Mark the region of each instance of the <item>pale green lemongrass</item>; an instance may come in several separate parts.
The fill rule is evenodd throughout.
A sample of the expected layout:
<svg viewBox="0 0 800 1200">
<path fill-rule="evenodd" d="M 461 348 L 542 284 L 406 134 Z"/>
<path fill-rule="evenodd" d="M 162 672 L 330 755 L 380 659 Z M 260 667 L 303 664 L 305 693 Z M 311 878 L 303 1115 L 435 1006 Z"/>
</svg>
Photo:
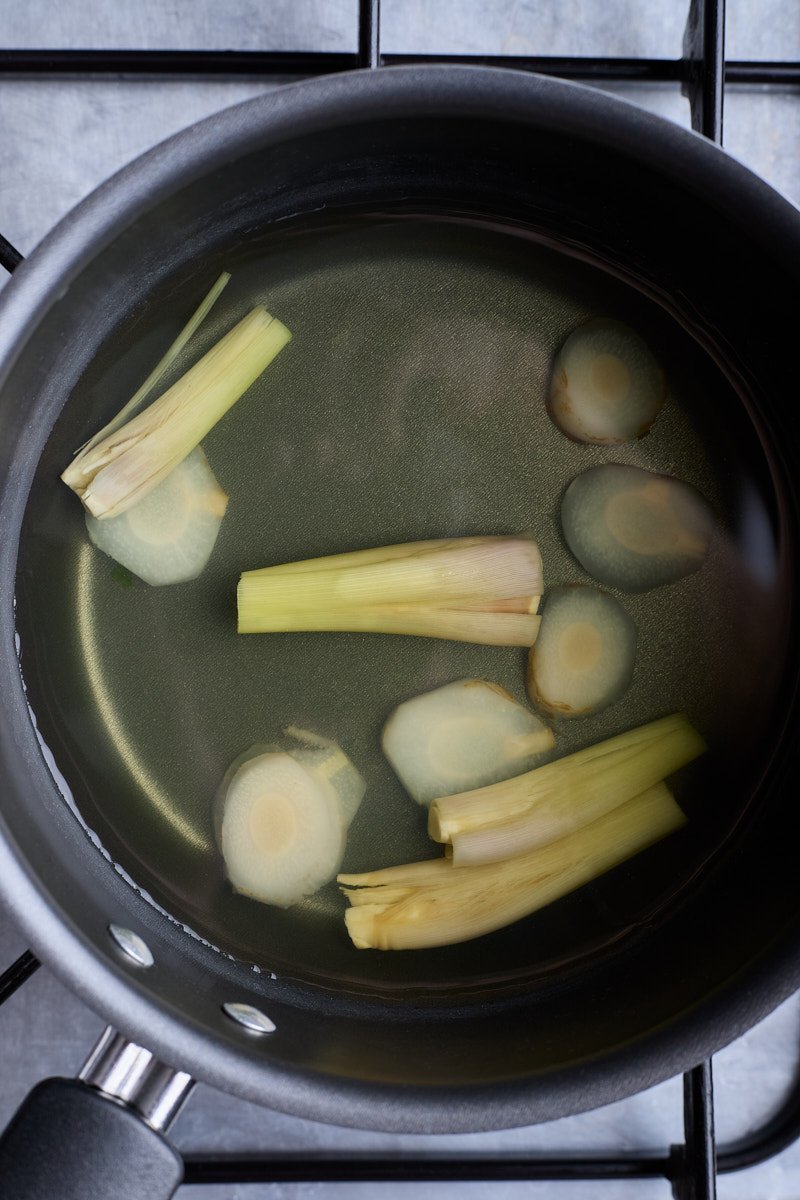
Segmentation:
<svg viewBox="0 0 800 1200">
<path fill-rule="evenodd" d="M 508 925 L 548 905 L 588 883 L 684 825 L 685 817 L 664 783 L 659 783 L 570 835 L 527 854 L 499 863 L 459 868 L 446 860 L 408 865 L 405 880 L 400 867 L 361 876 L 346 875 L 338 877 L 351 906 L 345 916 L 347 931 L 358 949 L 402 950 L 436 947 L 470 940 Z"/>
<path fill-rule="evenodd" d="M 530 613 L 534 596 L 537 604 L 542 588 L 541 556 L 534 540 L 521 537 L 488 537 L 451 540 L 443 543 L 409 543 L 402 547 L 392 547 L 393 555 L 376 559 L 373 551 L 362 551 L 344 556 L 348 561 L 337 567 L 327 567 L 324 557 L 316 571 L 310 565 L 297 575 L 282 567 L 243 572 L 241 582 L 244 589 L 275 607 L 313 608 L 323 605 L 334 608 L 351 607 L 377 608 L 402 604 L 427 604 L 447 608 L 455 601 L 458 607 L 484 611 L 513 602 L 509 611 Z"/>
<path fill-rule="evenodd" d="M 373 551 L 363 551 L 337 557 L 338 566 L 308 564 L 296 573 L 282 566 L 243 573 L 238 588 L 239 632 L 345 631 L 407 634 L 502 645 L 532 645 L 540 622 L 536 615 L 542 586 L 541 560 L 536 542 L 524 537 L 485 537 L 410 544 Z"/>
<path fill-rule="evenodd" d="M 145 496 L 183 460 L 257 378 L 292 337 L 284 325 L 261 308 L 256 308 L 226 335 L 208 353 L 158 399 L 113 434 L 77 457 L 61 477 L 79 496 L 88 510 L 99 518 L 114 516 L 127 510 Z"/>
<path fill-rule="evenodd" d="M 102 440 L 117 430 L 136 413 L 169 368 L 175 361 L 203 322 L 231 278 L 230 272 L 223 272 L 219 277 L 173 342 L 131 398 L 108 424 L 101 429 L 81 447 L 76 456 L 84 455 Z"/>
<path fill-rule="evenodd" d="M 458 547 L 462 549 L 470 545 L 477 545 L 486 541 L 485 537 L 478 536 L 469 538 L 461 538 L 431 539 L 380 547 L 374 547 L 309 559 L 292 561 L 246 572 L 248 576 L 268 574 L 273 577 L 278 575 L 337 570 L 347 567 L 381 563 L 400 558 L 406 559 L 410 557 L 410 546 L 416 555 Z"/>
<path fill-rule="evenodd" d="M 330 612 L 324 615 L 283 612 L 274 616 L 251 615 L 250 607 L 240 605 L 239 633 L 299 632 L 348 632 L 377 633 L 438 638 L 476 644 L 529 647 L 535 640 L 541 620 L 537 615 L 475 613 L 431 608 L 392 608 Z"/>
<path fill-rule="evenodd" d="M 674 714 L 513 778 L 472 792 L 434 801 L 430 809 L 429 831 L 434 840 L 452 843 L 455 865 L 496 862 L 523 854 L 556 840 L 593 821 L 672 774 L 704 752 L 705 743 L 683 714 Z"/>
</svg>

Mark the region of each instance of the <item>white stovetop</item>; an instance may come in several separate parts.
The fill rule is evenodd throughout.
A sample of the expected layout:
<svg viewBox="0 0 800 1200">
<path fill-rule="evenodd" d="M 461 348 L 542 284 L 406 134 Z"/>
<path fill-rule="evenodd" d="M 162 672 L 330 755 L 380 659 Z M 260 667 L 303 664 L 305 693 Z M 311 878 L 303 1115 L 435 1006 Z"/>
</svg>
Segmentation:
<svg viewBox="0 0 800 1200">
<path fill-rule="evenodd" d="M 276 85 L 265 82 L 186 82 L 10 80 L 0 77 L 0 231 L 26 254 L 53 223 L 95 185 L 142 150 L 202 116 Z M 140 0 L 124 7 L 109 0 L 27 0 L 26 5 L 0 0 L 0 44 L 4 47 L 141 47 L 315 49 L 352 50 L 355 43 L 357 0 Z M 394 1137 L 326 1127 L 278 1115 L 199 1086 L 175 1127 L 174 1137 L 181 1150 L 307 1152 L 385 1151 L 418 1155 L 440 1152 L 591 1152 L 624 1148 L 663 1149 L 682 1138 L 680 1080 L 673 1080 L 631 1100 L 549 1125 L 491 1135 L 440 1138 Z M 383 0 L 383 46 L 387 50 L 679 57 L 687 0 L 420 0 Z M 0 1128 L 33 1083 L 49 1074 L 74 1074 L 103 1024 L 42 968 L 0 1011 Z M 800 1065 L 800 997 L 796 997 L 715 1060 L 717 1131 L 722 1142 L 760 1124 L 780 1101 Z M 531 1195 L 576 1200 L 667 1200 L 669 1185 L 656 1181 L 629 1184 L 375 1185 L 291 1185 L 183 1188 L 179 1200 L 404 1200 L 410 1196 L 434 1200 L 518 1200 Z M 800 95 L 790 91 L 729 90 L 726 99 L 726 146 L 800 205 Z M 795 0 L 728 0 L 728 54 L 730 58 L 800 59 L 800 7 Z M 787 1200 L 800 1194 L 800 1143 L 760 1169 L 719 1179 L 720 1200 Z M 615 91 L 688 126 L 688 106 L 676 87 L 627 85 Z M 7 917 L 0 912 L 0 971 L 26 947 Z"/>
</svg>

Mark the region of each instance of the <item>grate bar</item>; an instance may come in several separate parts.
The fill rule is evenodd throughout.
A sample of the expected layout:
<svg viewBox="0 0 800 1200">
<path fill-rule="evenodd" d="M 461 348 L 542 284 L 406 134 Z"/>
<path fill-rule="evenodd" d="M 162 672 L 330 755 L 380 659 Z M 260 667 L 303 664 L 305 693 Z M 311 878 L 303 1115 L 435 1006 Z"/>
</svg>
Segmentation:
<svg viewBox="0 0 800 1200">
<path fill-rule="evenodd" d="M 800 87 L 800 61 L 785 62 L 772 60 L 766 61 L 730 61 L 726 63 L 724 75 L 726 85 L 747 84 Z"/>
<path fill-rule="evenodd" d="M 297 1155 L 269 1157 L 212 1157 L 188 1156 L 185 1160 L 184 1184 L 397 1182 L 413 1184 L 445 1182 L 512 1182 L 637 1180 L 670 1176 L 671 1160 L 667 1157 L 526 1158 L 465 1156 L 457 1158 L 431 1156 L 426 1158 L 371 1156 L 321 1158 Z"/>
<path fill-rule="evenodd" d="M 52 50 L 24 49 L 0 50 L 0 76 L 46 78 L 53 75 L 102 76 L 163 76 L 203 78 L 314 76 L 354 69 L 364 65 L 396 66 L 438 63 L 503 67 L 580 81 L 689 83 L 698 67 L 687 59 L 670 59 L 569 56 L 524 57 L 507 55 L 379 54 L 378 25 L 376 21 L 360 39 L 360 53 L 185 50 L 92 50 L 88 49 Z M 754 84 L 784 87 L 800 86 L 800 62 L 773 60 L 731 60 L 724 65 L 725 84 Z M 362 5 L 377 13 L 376 0 L 361 0 Z"/>
<path fill-rule="evenodd" d="M 125 75 L 184 76 L 188 78 L 285 75 L 294 76 L 320 75 L 354 69 L 360 65 L 358 54 L 331 52 L 199 50 L 180 50 L 0 49 L 0 75 L 45 77 L 53 75 Z"/>
<path fill-rule="evenodd" d="M 687 1200 L 713 1200 L 714 1180 L 713 1082 L 710 1063 L 705 1063 L 684 1077 L 684 1112 L 687 1146 L 673 1148 L 671 1155 L 638 1155 L 522 1158 L 486 1157 L 410 1159 L 399 1157 L 315 1158 L 295 1156 L 255 1157 L 189 1156 L 186 1161 L 186 1182 L 197 1184 L 347 1182 L 514 1182 L 619 1181 L 661 1177 L 674 1182 L 676 1195 Z M 718 1150 L 716 1168 L 719 1174 L 735 1173 L 767 1161 L 800 1138 L 800 1076 L 779 1110 L 760 1127 Z"/>
<path fill-rule="evenodd" d="M 716 1179 L 717 1171 L 714 1126 L 713 1080 L 711 1060 L 707 1060 L 692 1070 L 685 1073 L 683 1078 L 685 1143 L 681 1146 L 673 1147 L 673 1197 L 677 1200 L 717 1200 Z"/>
<path fill-rule="evenodd" d="M 23 261 L 23 257 L 19 251 L 6 239 L 0 233 L 0 265 L 9 272 L 13 272 L 16 268 Z"/>
<path fill-rule="evenodd" d="M 725 0 L 692 0 L 688 15 L 683 47 L 689 73 L 684 89 L 690 100 L 693 128 L 721 146 L 723 137 L 723 113 L 725 77 L 724 33 L 725 29 Z"/>
<path fill-rule="evenodd" d="M 359 66 L 374 69 L 382 65 L 380 50 L 380 0 L 360 0 L 359 19 L 359 51 L 358 58 Z"/>
<path fill-rule="evenodd" d="M 578 81 L 585 80 L 629 80 L 649 82 L 681 82 L 687 77 L 687 64 L 683 59 L 612 58 L 577 56 L 540 56 L 417 54 L 399 54 L 387 53 L 381 57 L 384 66 L 439 64 L 476 65 L 526 71 Z"/>
<path fill-rule="evenodd" d="M 786 1149 L 800 1138 L 800 1074 L 796 1073 L 792 1086 L 779 1107 L 765 1123 L 735 1141 L 720 1148 L 718 1154 L 718 1173 L 734 1173 L 766 1162 Z"/>
<path fill-rule="evenodd" d="M 0 1006 L 6 1002 L 14 993 L 39 967 L 40 963 L 30 951 L 25 951 L 0 977 Z"/>
</svg>

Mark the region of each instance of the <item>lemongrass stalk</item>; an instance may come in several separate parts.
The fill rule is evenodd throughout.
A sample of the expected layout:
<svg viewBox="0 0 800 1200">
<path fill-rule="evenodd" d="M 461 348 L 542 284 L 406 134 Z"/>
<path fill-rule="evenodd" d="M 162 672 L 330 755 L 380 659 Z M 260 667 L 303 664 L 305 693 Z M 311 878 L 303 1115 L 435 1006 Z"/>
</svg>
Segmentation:
<svg viewBox="0 0 800 1200">
<path fill-rule="evenodd" d="M 77 455 L 84 455 L 101 441 L 117 430 L 137 412 L 153 389 L 183 350 L 207 316 L 231 278 L 230 272 L 223 272 L 219 277 L 173 342 L 134 394 L 112 420 L 83 445 Z"/>
<path fill-rule="evenodd" d="M 538 546 L 529 538 L 487 537 L 452 541 L 433 550 L 420 551 L 416 543 L 408 543 L 406 552 L 385 560 L 361 560 L 361 551 L 354 555 L 349 565 L 338 568 L 303 571 L 301 579 L 285 572 L 282 568 L 243 573 L 241 582 L 244 591 L 275 607 L 379 607 L 421 603 L 448 608 L 455 600 L 460 608 L 490 609 L 492 603 L 514 600 L 518 606 L 512 611 L 529 613 L 532 598 L 541 593 L 542 571 Z"/>
<path fill-rule="evenodd" d="M 113 434 L 77 457 L 61 477 L 79 496 L 87 509 L 98 518 L 109 517 L 125 511 L 146 495 L 182 461 L 257 378 L 292 337 L 284 325 L 261 308 L 256 308 L 226 335 L 208 353 L 158 399 Z"/>
<path fill-rule="evenodd" d="M 542 791 L 563 789 L 572 772 L 600 763 L 610 755 L 614 755 L 619 763 L 628 755 L 635 754 L 641 746 L 649 744 L 668 731 L 679 727 L 686 718 L 681 714 L 673 714 L 627 731 L 622 735 L 596 743 L 546 765 L 550 769 L 546 771 L 542 767 L 498 783 L 436 799 L 429 813 L 429 834 L 436 841 L 449 842 L 452 834 L 484 829 L 527 812 Z"/>
<path fill-rule="evenodd" d="M 460 868 L 440 859 L 435 881 L 415 880 L 412 872 L 405 885 L 394 876 L 381 881 L 382 871 L 363 876 L 339 876 L 339 880 L 351 905 L 345 916 L 347 931 L 358 949 L 396 950 L 430 948 L 467 941 L 508 925 L 548 905 L 588 883 L 684 825 L 685 817 L 664 783 L 657 784 L 574 833 L 528 854 L 499 863 Z"/>
<path fill-rule="evenodd" d="M 240 605 L 239 633 L 302 632 L 318 631 L 376 633 L 438 638 L 475 644 L 528 647 L 535 641 L 541 618 L 535 615 L 478 613 L 429 608 L 409 609 L 380 609 L 346 612 L 329 612 L 322 618 L 314 613 L 308 614 L 287 612 L 273 617 L 251 616 L 248 607 Z"/>
<path fill-rule="evenodd" d="M 429 815 L 429 834 L 435 840 L 451 843 L 455 838 L 491 830 L 536 813 L 543 819 L 550 811 L 548 806 L 555 796 L 556 804 L 562 796 L 567 820 L 569 811 L 568 789 L 572 787 L 576 773 L 584 787 L 591 787 L 590 779 L 593 771 L 606 769 L 610 766 L 621 773 L 647 745 L 653 745 L 658 739 L 655 735 L 648 743 L 639 743 L 635 746 L 617 746 L 599 756 L 588 757 L 577 764 L 573 763 L 574 755 L 556 761 L 566 764 L 562 772 L 531 779 L 534 770 L 503 782 L 516 785 L 500 790 L 499 783 L 438 799 L 435 812 Z"/>
<path fill-rule="evenodd" d="M 452 876 L 452 864 L 445 856 L 432 859 L 385 868 L 370 872 L 351 874 L 341 874 L 337 876 L 337 881 L 346 888 L 361 889 L 364 895 L 367 888 L 389 885 L 402 887 L 415 886 L 425 883 L 435 884 L 447 882 Z"/>
<path fill-rule="evenodd" d="M 486 537 L 475 537 L 420 540 L 413 543 L 405 543 L 346 552 L 309 559 L 292 561 L 246 572 L 248 576 L 268 574 L 273 577 L 282 574 L 291 574 L 324 571 L 384 562 L 395 559 L 409 557 L 409 547 L 413 546 L 415 555 L 453 548 L 479 544 L 485 541 Z"/>
<path fill-rule="evenodd" d="M 504 645 L 532 645 L 538 630 L 539 618 L 535 615 L 542 588 L 541 558 L 535 542 L 528 538 L 486 537 L 410 544 L 373 550 L 337 556 L 338 565 L 330 565 L 325 558 L 294 572 L 282 566 L 243 573 L 238 588 L 239 632 L 340 631 L 398 633 Z"/>
<path fill-rule="evenodd" d="M 705 751 L 705 742 L 681 713 L 650 725 L 656 735 L 648 740 L 632 740 L 626 733 L 599 745 L 605 752 L 592 754 L 583 751 L 538 768 L 507 783 L 517 783 L 519 796 L 527 798 L 527 807 L 512 814 L 496 807 L 493 820 L 487 820 L 488 788 L 481 789 L 483 812 L 478 822 L 469 807 L 470 792 L 462 794 L 467 807 L 456 796 L 433 802 L 428 829 L 435 840 L 448 841 L 453 845 L 453 862 L 458 865 L 490 863 L 521 855 L 556 840 L 597 819 L 686 765 Z"/>
<path fill-rule="evenodd" d="M 273 577 L 312 573 L 387 562 L 397 559 L 410 557 L 409 548 L 413 547 L 413 556 L 457 548 L 463 550 L 472 545 L 478 546 L 489 540 L 498 540 L 482 536 L 460 538 L 434 539 L 347 552 L 310 559 L 291 561 L 245 572 L 248 577 L 268 575 Z M 530 598 L 531 610 L 536 612 L 542 595 L 535 595 Z"/>
</svg>

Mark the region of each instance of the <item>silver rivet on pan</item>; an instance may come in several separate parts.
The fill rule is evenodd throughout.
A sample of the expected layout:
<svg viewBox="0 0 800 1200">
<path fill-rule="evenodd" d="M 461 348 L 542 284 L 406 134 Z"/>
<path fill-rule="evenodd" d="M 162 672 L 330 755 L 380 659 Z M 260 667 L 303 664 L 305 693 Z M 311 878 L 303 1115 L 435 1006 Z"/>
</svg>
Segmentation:
<svg viewBox="0 0 800 1200">
<path fill-rule="evenodd" d="M 273 1021 L 258 1009 L 248 1004 L 233 1002 L 227 1002 L 222 1005 L 222 1009 L 227 1016 L 251 1032 L 259 1034 L 266 1034 L 275 1031 L 276 1027 Z"/>
<path fill-rule="evenodd" d="M 112 923 L 108 927 L 109 934 L 120 950 L 131 960 L 139 966 L 147 968 L 154 964 L 154 957 L 147 943 L 136 933 L 125 927 Z"/>
</svg>

